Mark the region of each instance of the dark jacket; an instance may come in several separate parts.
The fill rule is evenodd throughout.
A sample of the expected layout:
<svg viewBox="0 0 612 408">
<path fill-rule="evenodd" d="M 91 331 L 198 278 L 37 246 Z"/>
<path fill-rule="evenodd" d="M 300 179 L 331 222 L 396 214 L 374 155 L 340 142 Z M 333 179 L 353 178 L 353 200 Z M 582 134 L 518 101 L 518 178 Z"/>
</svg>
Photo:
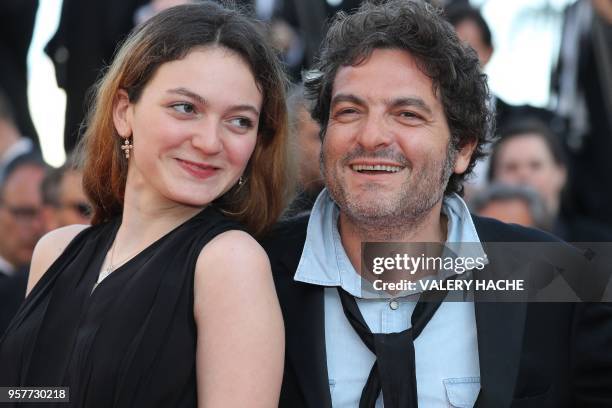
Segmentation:
<svg viewBox="0 0 612 408">
<path fill-rule="evenodd" d="M 0 272 L 0 339 L 2 335 L 23 301 L 25 297 L 27 282 L 27 267 L 19 270 L 13 276 L 8 276 Z"/>
<path fill-rule="evenodd" d="M 612 407 L 612 305 L 605 303 L 494 303 L 476 301 L 475 305 L 481 384 L 481 390 L 475 406 L 479 408 L 530 407 L 536 408 L 591 407 Z M 280 406 L 293 408 L 304 407 L 331 407 L 326 361 L 326 349 L 324 335 L 324 287 L 294 281 L 293 277 L 302 252 L 308 217 L 302 217 L 282 223 L 263 243 L 269 255 L 286 327 L 286 348 L 285 367 Z M 472 216 L 480 239 L 484 242 L 533 242 L 555 240 L 550 236 L 538 231 L 479 217 Z"/>
</svg>

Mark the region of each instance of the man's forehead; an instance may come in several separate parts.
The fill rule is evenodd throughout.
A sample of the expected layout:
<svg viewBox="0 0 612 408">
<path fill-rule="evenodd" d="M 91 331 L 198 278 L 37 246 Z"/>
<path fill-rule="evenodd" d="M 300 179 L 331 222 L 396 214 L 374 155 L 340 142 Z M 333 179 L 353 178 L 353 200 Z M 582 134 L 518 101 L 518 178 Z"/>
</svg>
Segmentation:
<svg viewBox="0 0 612 408">
<path fill-rule="evenodd" d="M 394 48 L 375 49 L 369 56 L 355 65 L 341 66 L 338 70 L 334 79 L 332 90 L 332 98 L 339 94 L 349 94 L 357 96 L 363 99 L 383 99 L 387 101 L 409 97 L 419 97 L 433 104 L 439 102 L 431 78 L 426 75 L 419 66 L 417 59 L 407 51 Z"/>
<path fill-rule="evenodd" d="M 44 168 L 37 165 L 29 164 L 23 164 L 13 170 L 8 176 L 5 180 L 5 184 L 9 185 L 7 184 L 18 182 L 20 183 L 23 179 L 30 179 L 35 180 L 43 176 L 45 172 Z"/>
<path fill-rule="evenodd" d="M 0 189 L 5 197 L 14 194 L 18 194 L 24 192 L 28 192 L 38 190 L 45 173 L 44 169 L 38 166 L 32 165 L 23 165 L 13 171 L 4 182 L 4 185 L 0 187 Z"/>
</svg>

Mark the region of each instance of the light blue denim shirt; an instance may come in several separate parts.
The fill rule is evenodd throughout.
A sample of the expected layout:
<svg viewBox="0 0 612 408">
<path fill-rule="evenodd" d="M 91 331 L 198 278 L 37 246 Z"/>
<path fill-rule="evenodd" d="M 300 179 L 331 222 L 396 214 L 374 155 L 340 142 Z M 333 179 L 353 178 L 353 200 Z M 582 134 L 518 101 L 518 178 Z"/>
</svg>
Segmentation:
<svg viewBox="0 0 612 408">
<path fill-rule="evenodd" d="M 379 333 L 400 332 L 410 327 L 410 319 L 416 303 L 415 296 L 394 299 L 393 309 L 389 299 L 376 298 L 361 290 L 361 279 L 350 262 L 343 248 L 337 226 L 339 210 L 325 188 L 316 200 L 309 220 L 304 248 L 294 280 L 326 287 L 324 297 L 326 353 L 329 383 L 333 406 L 343 408 L 358 406 L 361 393 L 375 359 L 375 354 L 371 353 L 351 327 L 344 314 L 336 288 L 340 286 L 355 297 L 361 312 L 372 332 Z M 416 367 L 419 406 L 431 408 L 444 407 L 472 407 L 480 389 L 480 378 L 474 305 L 469 302 L 444 302 L 419 336 L 415 341 Z M 460 256 L 485 256 L 472 220 L 464 201 L 457 194 L 444 197 L 442 209 L 448 218 L 447 242 L 468 242 L 479 244 L 466 246 Z M 382 396 L 377 400 L 377 407 L 383 407 Z"/>
</svg>

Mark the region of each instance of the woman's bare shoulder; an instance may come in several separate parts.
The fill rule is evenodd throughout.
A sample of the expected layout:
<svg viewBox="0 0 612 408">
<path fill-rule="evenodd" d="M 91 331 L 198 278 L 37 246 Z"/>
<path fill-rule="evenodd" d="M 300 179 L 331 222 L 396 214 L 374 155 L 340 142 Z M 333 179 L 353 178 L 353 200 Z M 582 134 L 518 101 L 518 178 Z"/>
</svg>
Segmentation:
<svg viewBox="0 0 612 408">
<path fill-rule="evenodd" d="M 265 293 L 272 282 L 270 264 L 266 253 L 257 241 L 245 231 L 231 230 L 220 234 L 209 242 L 202 250 L 196 264 L 195 277 L 195 289 L 196 301 L 202 296 L 210 299 L 222 293 L 226 296 L 233 296 L 241 298 L 246 297 L 253 293 Z M 196 303 L 196 318 L 198 313 L 197 302 Z"/>
<path fill-rule="evenodd" d="M 235 230 L 231 230 L 220 234 L 208 243 L 202 250 L 196 268 L 196 273 L 202 273 L 204 269 L 208 275 L 216 273 L 213 271 L 219 271 L 219 275 L 226 279 L 232 279 L 241 280 L 249 277 L 240 275 L 246 274 L 256 279 L 256 275 L 261 273 L 266 274 L 270 271 L 269 262 L 267 255 L 259 243 L 249 234 L 243 231 Z M 234 268 L 232 273 L 233 277 L 228 277 L 227 272 L 230 267 Z"/>
<path fill-rule="evenodd" d="M 31 263 L 27 289 L 26 296 L 39 280 L 60 255 L 61 255 L 68 245 L 80 232 L 89 227 L 88 225 L 75 224 L 59 228 L 48 233 L 39 240 L 34 250 Z"/>
</svg>

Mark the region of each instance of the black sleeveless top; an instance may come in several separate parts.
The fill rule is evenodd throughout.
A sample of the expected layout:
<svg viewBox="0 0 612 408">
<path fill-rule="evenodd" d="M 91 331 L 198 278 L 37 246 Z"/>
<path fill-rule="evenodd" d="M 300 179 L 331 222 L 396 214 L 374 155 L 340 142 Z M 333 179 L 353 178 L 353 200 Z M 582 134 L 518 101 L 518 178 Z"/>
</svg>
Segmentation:
<svg viewBox="0 0 612 408">
<path fill-rule="evenodd" d="M 207 208 L 155 242 L 105 278 L 92 293 L 103 262 L 120 224 L 120 219 L 86 229 L 76 236 L 63 253 L 40 280 L 19 310 L 0 342 L 0 386 L 70 386 L 70 404 L 56 404 L 62 407 L 110 408 L 157 407 L 197 407 L 195 358 L 196 348 L 196 328 L 193 312 L 194 272 L 197 259 L 204 245 L 221 232 L 241 228 L 239 224 L 229 220 L 213 207 Z M 16 404 L 20 408 L 29 404 Z M 47 403 L 45 407 L 57 406 Z"/>
</svg>

